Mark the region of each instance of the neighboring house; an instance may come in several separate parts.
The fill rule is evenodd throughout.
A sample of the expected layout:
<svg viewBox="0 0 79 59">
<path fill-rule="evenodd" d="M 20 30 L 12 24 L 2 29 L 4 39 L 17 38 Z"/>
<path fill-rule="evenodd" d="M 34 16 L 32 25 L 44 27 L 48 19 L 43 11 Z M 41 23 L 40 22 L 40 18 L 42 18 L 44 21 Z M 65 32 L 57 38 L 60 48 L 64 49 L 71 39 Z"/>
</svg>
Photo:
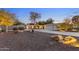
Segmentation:
<svg viewBox="0 0 79 59">
<path fill-rule="evenodd" d="M 58 30 L 56 24 L 52 24 L 40 25 L 35 25 L 31 23 L 30 25 L 30 23 L 26 25 L 26 29 L 32 29 L 32 28 L 36 29 L 40 29 L 53 30 Z"/>
<path fill-rule="evenodd" d="M 14 26 L 8 26 L 8 30 L 13 30 L 13 28 L 17 28 L 21 27 L 25 28 L 25 25 L 16 25 Z M 0 30 L 5 30 L 7 28 L 4 26 L 0 26 Z"/>
<path fill-rule="evenodd" d="M 52 30 L 50 31 L 57 30 L 59 29 L 57 27 L 56 24 L 47 24 L 45 28 L 47 30 Z"/>
<path fill-rule="evenodd" d="M 30 23 L 26 25 L 26 29 L 44 29 L 45 27 L 45 25 L 36 25 L 38 24 L 34 25 L 33 23 Z"/>
<path fill-rule="evenodd" d="M 13 28 L 19 28 L 20 27 L 25 28 L 25 25 L 16 25 L 12 26 L 9 26 L 8 28 L 9 30 L 13 30 Z"/>
<path fill-rule="evenodd" d="M 26 24 L 25 28 L 26 26 L 26 29 L 30 29 L 34 28 L 34 24 L 33 23 L 30 23 Z"/>
</svg>

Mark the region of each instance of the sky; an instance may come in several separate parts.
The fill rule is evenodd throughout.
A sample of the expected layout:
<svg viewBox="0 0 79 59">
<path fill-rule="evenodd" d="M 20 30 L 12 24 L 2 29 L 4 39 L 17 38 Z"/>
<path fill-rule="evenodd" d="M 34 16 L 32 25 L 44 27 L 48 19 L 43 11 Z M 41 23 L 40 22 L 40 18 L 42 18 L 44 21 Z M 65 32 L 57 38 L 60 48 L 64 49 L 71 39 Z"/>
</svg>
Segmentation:
<svg viewBox="0 0 79 59">
<path fill-rule="evenodd" d="M 31 11 L 39 13 L 41 14 L 41 19 L 40 17 L 39 21 L 44 21 L 48 19 L 49 18 L 51 18 L 55 21 L 53 22 L 59 23 L 57 22 L 62 22 L 65 18 L 69 18 L 73 16 L 74 15 L 79 15 L 79 8 L 3 8 L 7 11 L 15 14 L 18 19 L 24 23 L 29 23 L 31 21 L 29 20 L 30 12 L 33 12 Z"/>
</svg>

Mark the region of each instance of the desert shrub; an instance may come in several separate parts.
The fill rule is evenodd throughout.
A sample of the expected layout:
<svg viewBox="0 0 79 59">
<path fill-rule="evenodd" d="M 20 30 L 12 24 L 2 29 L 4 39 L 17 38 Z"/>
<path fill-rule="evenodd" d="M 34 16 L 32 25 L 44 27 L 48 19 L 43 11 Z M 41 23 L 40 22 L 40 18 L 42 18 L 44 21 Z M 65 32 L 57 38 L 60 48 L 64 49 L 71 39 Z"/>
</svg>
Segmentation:
<svg viewBox="0 0 79 59">
<path fill-rule="evenodd" d="M 0 32 L 6 32 L 6 30 L 2 29 Z"/>
<path fill-rule="evenodd" d="M 20 27 L 17 29 L 21 30 L 24 30 L 24 27 Z"/>
<path fill-rule="evenodd" d="M 14 31 L 19 29 L 16 27 L 13 28 Z"/>
<path fill-rule="evenodd" d="M 15 34 L 18 33 L 18 28 L 16 27 L 14 27 L 13 30 Z"/>
</svg>

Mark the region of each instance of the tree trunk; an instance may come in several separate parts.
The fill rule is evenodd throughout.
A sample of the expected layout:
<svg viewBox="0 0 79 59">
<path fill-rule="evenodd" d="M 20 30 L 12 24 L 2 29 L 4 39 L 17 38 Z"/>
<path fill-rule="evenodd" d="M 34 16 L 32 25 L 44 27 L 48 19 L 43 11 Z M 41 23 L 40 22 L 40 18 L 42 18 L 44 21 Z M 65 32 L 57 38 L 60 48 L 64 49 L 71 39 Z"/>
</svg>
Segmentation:
<svg viewBox="0 0 79 59">
<path fill-rule="evenodd" d="M 6 32 L 8 32 L 8 26 L 6 26 Z"/>
</svg>

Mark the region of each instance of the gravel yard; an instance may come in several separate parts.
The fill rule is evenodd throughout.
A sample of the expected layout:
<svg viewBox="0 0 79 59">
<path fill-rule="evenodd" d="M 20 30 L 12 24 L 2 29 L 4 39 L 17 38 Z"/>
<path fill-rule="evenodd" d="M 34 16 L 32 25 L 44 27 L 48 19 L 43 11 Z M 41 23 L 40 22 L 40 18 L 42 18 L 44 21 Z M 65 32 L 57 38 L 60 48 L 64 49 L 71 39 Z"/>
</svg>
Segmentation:
<svg viewBox="0 0 79 59">
<path fill-rule="evenodd" d="M 16 34 L 12 32 L 7 32 L 9 33 L 0 33 L 0 51 L 79 51 L 79 48 L 69 47 L 71 46 L 64 45 L 55 41 L 53 41 L 55 40 L 50 38 L 50 37 L 52 34 L 43 33 L 39 32 L 33 32 L 35 33 L 29 32 L 24 32 L 16 33 Z"/>
</svg>

